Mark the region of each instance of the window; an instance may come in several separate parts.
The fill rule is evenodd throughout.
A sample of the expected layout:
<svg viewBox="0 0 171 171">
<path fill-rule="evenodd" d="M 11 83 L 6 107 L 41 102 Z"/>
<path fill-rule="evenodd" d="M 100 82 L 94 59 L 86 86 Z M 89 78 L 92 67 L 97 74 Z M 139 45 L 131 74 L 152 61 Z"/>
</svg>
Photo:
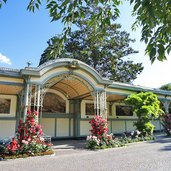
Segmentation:
<svg viewBox="0 0 171 171">
<path fill-rule="evenodd" d="M 92 103 L 86 103 L 86 115 L 94 115 L 95 114 L 94 109 L 94 104 Z"/>
<path fill-rule="evenodd" d="M 131 106 L 121 105 L 116 105 L 116 116 L 133 116 L 132 106 L 131 108 Z"/>
<path fill-rule="evenodd" d="M 0 114 L 10 114 L 11 100 L 12 99 L 0 98 Z"/>
<path fill-rule="evenodd" d="M 16 114 L 17 98 L 17 96 L 13 95 L 0 95 L 0 117 L 14 117 Z"/>
<path fill-rule="evenodd" d="M 43 107 L 42 111 L 44 112 L 55 113 L 66 113 L 66 102 L 63 98 L 56 94 L 52 93 L 46 93 L 46 94 L 43 101 Z"/>
</svg>

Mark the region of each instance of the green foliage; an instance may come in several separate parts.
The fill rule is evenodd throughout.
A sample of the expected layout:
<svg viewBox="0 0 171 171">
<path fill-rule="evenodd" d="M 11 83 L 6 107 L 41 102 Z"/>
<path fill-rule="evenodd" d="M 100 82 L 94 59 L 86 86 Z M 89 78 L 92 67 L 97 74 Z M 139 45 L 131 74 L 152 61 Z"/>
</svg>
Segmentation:
<svg viewBox="0 0 171 171">
<path fill-rule="evenodd" d="M 87 139 L 86 148 L 91 150 L 95 150 L 98 145 L 99 147 L 100 140 L 95 136 L 91 136 L 87 137 Z"/>
<path fill-rule="evenodd" d="M 7 2 L 7 0 L 1 0 L 0 3 L 0 9 L 2 6 L 2 4 Z"/>
<path fill-rule="evenodd" d="M 87 145 L 86 143 L 86 148 L 91 150 L 102 149 L 111 148 L 122 147 L 126 145 L 126 141 L 123 141 L 123 139 L 114 138 L 109 140 L 105 139 L 103 141 L 99 139 L 95 136 L 94 136 L 90 138 L 90 136 L 88 136 Z"/>
<path fill-rule="evenodd" d="M 23 157 L 24 153 L 25 154 L 28 156 L 42 155 L 48 153 L 52 154 L 53 152 L 51 148 L 51 145 L 53 144 L 47 144 L 42 136 L 42 131 L 41 127 L 38 123 L 37 120 L 38 116 L 38 112 L 34 111 L 33 112 L 29 111 L 28 111 L 26 119 L 25 123 L 24 121 L 23 123 L 20 119 L 18 129 L 16 135 L 16 137 L 14 137 L 9 141 L 4 140 L 0 141 L 0 157 L 4 158 L 7 156 L 14 156 L 11 158 L 19 157 Z"/>
<path fill-rule="evenodd" d="M 143 120 L 141 120 L 134 123 L 134 125 L 135 125 L 137 129 L 141 131 L 141 135 L 145 136 L 150 135 L 152 135 L 154 130 L 154 125 L 150 123 L 152 122 L 147 122 Z"/>
<path fill-rule="evenodd" d="M 48 41 L 48 46 L 45 50 L 41 57 L 39 65 L 40 65 L 49 60 L 57 58 L 72 58 L 80 60 L 86 63 L 96 69 L 103 77 L 107 77 L 113 80 L 121 82 L 131 82 L 136 79 L 138 74 L 142 72 L 143 68 L 141 63 L 133 63 L 133 61 L 127 59 L 126 57 L 131 54 L 138 53 L 138 52 L 131 48 L 129 44 L 134 42 L 134 40 L 130 39 L 128 33 L 124 31 L 120 31 L 121 27 L 119 24 L 111 24 L 110 26 L 106 26 L 103 30 L 101 27 L 89 26 L 88 23 L 90 17 L 93 11 L 92 7 L 87 8 L 87 16 L 88 14 L 87 20 L 80 20 L 77 24 L 79 30 L 70 33 L 65 43 L 64 42 L 64 47 L 59 46 L 60 36 L 56 36 L 52 38 Z"/>
<path fill-rule="evenodd" d="M 143 136 L 142 134 L 138 134 L 137 136 L 136 131 L 134 131 L 130 133 L 125 133 L 127 134 L 124 133 L 120 140 L 121 141 L 126 144 L 131 143 L 144 141 L 155 140 L 156 139 L 155 136 L 151 135 L 149 135 Z M 136 134 L 136 136 L 133 135 Z M 139 130 L 138 132 L 140 133 Z"/>
<path fill-rule="evenodd" d="M 107 133 L 108 131 L 108 127 L 107 120 L 102 118 L 101 116 L 95 116 L 89 123 L 91 124 L 91 128 L 93 128 L 90 130 L 91 134 L 90 136 L 87 136 L 87 142 L 86 146 L 87 148 L 92 150 L 99 149 L 103 149 L 107 148 L 116 147 L 124 146 L 125 144 L 121 142 L 113 136 L 113 134 L 108 135 Z"/>
<path fill-rule="evenodd" d="M 147 44 L 146 51 L 150 58 L 151 62 L 154 62 L 157 58 L 160 62 L 166 59 L 166 54 L 169 54 L 171 50 L 171 0 L 159 0 L 161 1 L 153 0 L 128 0 L 133 5 L 133 9 L 132 14 L 136 17 L 136 21 L 133 26 L 133 30 L 134 29 L 139 26 L 143 27 L 142 28 L 142 36 L 141 40 L 142 40 Z M 70 33 L 72 24 L 77 23 L 80 18 L 86 19 L 87 15 L 87 10 L 86 12 L 87 7 L 92 5 L 92 0 L 46 0 L 46 8 L 49 12 L 51 19 L 51 21 L 55 21 L 60 20 L 64 25 L 63 33 L 61 37 L 60 46 L 67 38 L 68 33 Z M 118 17 L 120 12 L 118 7 L 124 0 L 95 0 L 93 2 L 94 8 L 94 12 L 91 16 L 88 24 L 93 25 L 100 26 L 102 29 L 111 24 L 111 20 L 113 16 Z M 33 12 L 37 9 L 42 5 L 43 0 L 30 0 L 27 9 Z M 2 4 L 7 2 L 7 0 L 0 0 L 0 9 Z"/>
<path fill-rule="evenodd" d="M 169 84 L 167 84 L 162 86 L 161 85 L 160 89 L 168 91 L 171 91 L 171 85 Z"/>
<path fill-rule="evenodd" d="M 4 145 L 0 145 L 0 155 L 3 155 L 5 151 L 5 146 Z"/>
<path fill-rule="evenodd" d="M 169 54 L 171 50 L 171 1 L 169 0 L 162 0 L 158 1 L 154 0 L 130 0 L 130 1 L 134 6 L 133 11 L 133 15 L 136 16 L 136 21 L 134 24 L 135 28 L 136 27 L 140 25 L 142 28 L 142 40 L 147 44 L 146 51 L 146 52 L 150 57 L 151 62 L 154 62 L 157 58 L 160 62 L 166 59 L 166 54 Z"/>
<path fill-rule="evenodd" d="M 156 95 L 151 92 L 143 92 L 136 94 L 132 94 L 125 99 L 125 103 L 132 106 L 133 108 L 134 114 L 135 112 L 138 117 L 138 121 L 135 124 L 135 125 L 140 132 L 141 132 L 145 137 L 147 133 L 147 135 L 151 135 L 153 133 L 154 127 L 150 122 L 151 120 L 159 117 L 163 112 L 160 108 L 160 103 Z"/>
</svg>

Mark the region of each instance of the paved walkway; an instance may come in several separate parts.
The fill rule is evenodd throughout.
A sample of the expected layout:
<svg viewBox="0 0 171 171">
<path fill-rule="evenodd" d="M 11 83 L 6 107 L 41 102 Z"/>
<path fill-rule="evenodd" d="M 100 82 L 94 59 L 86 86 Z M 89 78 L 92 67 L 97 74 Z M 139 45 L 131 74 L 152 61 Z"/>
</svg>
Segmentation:
<svg viewBox="0 0 171 171">
<path fill-rule="evenodd" d="M 85 149 L 86 143 L 86 141 L 84 140 L 55 140 L 57 141 L 52 141 L 53 147 L 53 148 L 55 151 L 56 155 L 71 154 L 75 153 L 79 153 L 81 151 L 88 151 Z"/>
<path fill-rule="evenodd" d="M 0 161 L 0 171 L 44 171 L 48 170 L 53 171 L 171 171 L 171 138 L 160 137 L 159 140 L 155 141 L 138 143 L 131 144 L 127 147 L 111 149 L 101 150 L 95 151 L 91 151 L 81 148 L 85 145 L 85 141 L 76 141 L 72 140 L 68 141 L 65 145 L 61 144 L 66 141 L 59 141 L 55 143 L 54 148 L 56 152 L 55 156 L 34 157 L 23 159 L 19 159 L 4 161 Z"/>
</svg>

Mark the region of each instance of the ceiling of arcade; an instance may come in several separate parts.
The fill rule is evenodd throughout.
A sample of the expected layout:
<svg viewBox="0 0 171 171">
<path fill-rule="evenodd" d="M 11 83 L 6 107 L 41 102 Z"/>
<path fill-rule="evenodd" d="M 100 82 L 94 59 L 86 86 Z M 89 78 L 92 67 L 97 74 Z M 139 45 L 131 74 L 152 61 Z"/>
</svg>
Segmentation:
<svg viewBox="0 0 171 171">
<path fill-rule="evenodd" d="M 65 95 L 68 99 L 81 99 L 92 100 L 93 98 L 92 93 L 94 90 L 90 84 L 86 81 L 79 77 L 72 75 L 64 75 L 56 77 L 55 77 L 49 80 L 44 86 L 48 88 L 53 89 L 60 92 Z M 122 100 L 127 96 L 122 95 L 112 94 L 107 94 L 107 101 L 115 101 Z"/>
<path fill-rule="evenodd" d="M 9 94 L 14 95 L 15 94 L 19 94 L 19 92 L 21 92 L 23 88 L 22 86 L 8 85 L 0 85 L 0 94 Z"/>
<path fill-rule="evenodd" d="M 112 94 L 107 94 L 107 101 L 112 102 L 117 102 L 118 100 L 118 102 L 123 100 L 128 96 L 124 95 Z"/>
<path fill-rule="evenodd" d="M 88 99 L 92 99 L 91 93 L 93 90 L 93 89 L 86 81 L 82 79 L 77 77 L 78 76 L 68 75 L 64 75 L 62 76 L 56 77 L 48 81 L 45 85 L 45 87 L 47 87 L 58 91 L 65 95 L 68 99 L 81 99 L 79 98 Z"/>
</svg>

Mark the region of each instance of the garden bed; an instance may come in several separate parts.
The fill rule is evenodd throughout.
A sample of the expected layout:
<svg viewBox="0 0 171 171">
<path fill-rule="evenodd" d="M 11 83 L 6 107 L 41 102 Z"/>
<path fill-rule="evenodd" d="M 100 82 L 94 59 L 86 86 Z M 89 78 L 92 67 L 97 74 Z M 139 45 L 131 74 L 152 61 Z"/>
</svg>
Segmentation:
<svg viewBox="0 0 171 171">
<path fill-rule="evenodd" d="M 129 143 L 139 142 L 144 141 L 153 140 L 156 138 L 152 135 L 154 134 L 147 134 L 144 136 L 141 131 L 136 130 L 128 133 L 129 132 L 125 132 L 121 138 L 117 138 L 112 134 L 108 134 L 108 127 L 107 120 L 102 118 L 101 116 L 95 116 L 90 122 L 92 129 L 90 130 L 91 134 L 90 136 L 87 136 L 87 141 L 86 148 L 92 150 L 100 149 L 113 148 L 126 146 Z"/>
<path fill-rule="evenodd" d="M 10 159 L 25 158 L 29 157 L 42 156 L 52 155 L 55 154 L 53 150 L 49 150 L 49 151 L 42 152 L 40 153 L 28 154 L 24 154 L 12 155 L 0 156 L 0 161 Z"/>
<path fill-rule="evenodd" d="M 50 155 L 54 153 L 51 147 L 52 145 L 50 141 L 47 141 L 46 137 L 43 137 L 43 134 L 41 125 L 39 125 L 37 121 L 38 119 L 38 112 L 34 111 L 28 111 L 26 118 L 27 119 L 23 122 L 22 120 L 19 121 L 19 125 L 15 136 L 11 138 L 2 140 L 0 142 L 0 158 L 3 159 L 26 158 L 24 157 L 37 156 Z M 49 137 L 48 140 L 50 140 Z"/>
</svg>

